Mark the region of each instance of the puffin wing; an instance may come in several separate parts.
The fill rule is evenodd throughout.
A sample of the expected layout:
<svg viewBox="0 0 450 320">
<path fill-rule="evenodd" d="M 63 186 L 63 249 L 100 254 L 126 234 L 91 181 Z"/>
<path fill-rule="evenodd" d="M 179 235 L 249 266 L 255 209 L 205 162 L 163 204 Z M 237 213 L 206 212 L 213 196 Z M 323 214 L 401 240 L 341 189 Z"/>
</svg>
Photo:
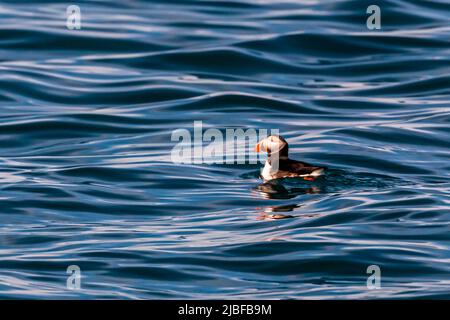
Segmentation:
<svg viewBox="0 0 450 320">
<path fill-rule="evenodd" d="M 308 175 L 316 171 L 321 169 L 325 169 L 326 168 L 315 166 L 314 166 L 305 162 L 298 161 L 289 159 L 290 160 L 284 161 L 280 161 L 280 170 L 283 171 L 288 172 L 294 175 Z"/>
</svg>

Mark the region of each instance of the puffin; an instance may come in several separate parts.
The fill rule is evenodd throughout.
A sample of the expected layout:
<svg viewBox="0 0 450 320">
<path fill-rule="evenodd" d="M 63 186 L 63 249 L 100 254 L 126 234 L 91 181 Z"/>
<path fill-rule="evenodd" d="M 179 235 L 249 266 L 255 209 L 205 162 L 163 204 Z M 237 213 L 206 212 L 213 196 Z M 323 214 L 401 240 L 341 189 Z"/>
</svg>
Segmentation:
<svg viewBox="0 0 450 320">
<path fill-rule="evenodd" d="M 287 142 L 283 137 L 275 135 L 271 135 L 257 143 L 255 147 L 255 152 L 267 152 L 268 158 L 265 163 L 265 165 L 261 173 L 262 178 L 266 181 L 283 178 L 296 177 L 303 177 L 305 180 L 314 181 L 315 178 L 324 174 L 326 167 L 315 166 L 308 163 L 289 159 L 288 155 L 289 147 Z"/>
</svg>

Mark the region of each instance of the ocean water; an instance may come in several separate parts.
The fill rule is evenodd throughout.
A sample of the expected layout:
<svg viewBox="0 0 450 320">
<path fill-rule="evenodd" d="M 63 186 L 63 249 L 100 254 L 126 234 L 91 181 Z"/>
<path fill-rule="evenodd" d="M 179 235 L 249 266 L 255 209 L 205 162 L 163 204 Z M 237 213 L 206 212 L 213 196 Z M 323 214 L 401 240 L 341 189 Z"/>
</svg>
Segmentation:
<svg viewBox="0 0 450 320">
<path fill-rule="evenodd" d="M 1 1 L 0 11 L 0 298 L 46 299 L 299 299 L 450 298 L 450 3 L 444 0 L 334 1 L 317 0 L 131 1 L 76 1 L 81 10 L 81 30 L 66 27 L 66 1 Z M 174 129 L 193 131 L 194 121 L 202 121 L 204 129 L 276 129 L 289 141 L 292 158 L 330 167 L 326 176 L 314 181 L 295 179 L 265 183 L 259 178 L 260 164 L 173 163 L 171 153 L 176 143 L 170 139 Z M 366 8 L 373 3 L 381 8 L 381 30 L 368 30 Z M 69 265 L 81 268 L 81 289 L 72 291 L 67 287 Z M 380 289 L 367 288 L 367 268 L 373 264 L 380 268 Z"/>
</svg>

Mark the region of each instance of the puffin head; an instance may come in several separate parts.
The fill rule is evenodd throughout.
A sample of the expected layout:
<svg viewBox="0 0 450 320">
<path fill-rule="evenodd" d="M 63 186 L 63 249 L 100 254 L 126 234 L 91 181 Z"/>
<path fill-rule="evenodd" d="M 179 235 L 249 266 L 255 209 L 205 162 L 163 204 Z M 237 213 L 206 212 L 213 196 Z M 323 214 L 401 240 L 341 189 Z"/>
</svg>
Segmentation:
<svg viewBox="0 0 450 320">
<path fill-rule="evenodd" d="M 288 144 L 284 138 L 280 136 L 275 135 L 271 135 L 266 138 L 261 140 L 260 142 L 256 144 L 255 149 L 256 152 L 267 152 L 269 157 L 273 154 L 278 153 L 279 158 L 287 158 L 288 156 Z"/>
</svg>

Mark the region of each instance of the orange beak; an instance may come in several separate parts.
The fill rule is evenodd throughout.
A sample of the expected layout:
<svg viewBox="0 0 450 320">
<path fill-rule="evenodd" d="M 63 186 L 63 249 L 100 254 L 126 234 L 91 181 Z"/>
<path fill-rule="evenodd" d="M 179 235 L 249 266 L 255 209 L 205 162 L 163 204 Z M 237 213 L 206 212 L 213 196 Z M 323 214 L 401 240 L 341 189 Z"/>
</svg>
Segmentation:
<svg viewBox="0 0 450 320">
<path fill-rule="evenodd" d="M 260 152 L 260 145 L 258 142 L 255 146 L 255 152 L 258 153 Z"/>
</svg>

